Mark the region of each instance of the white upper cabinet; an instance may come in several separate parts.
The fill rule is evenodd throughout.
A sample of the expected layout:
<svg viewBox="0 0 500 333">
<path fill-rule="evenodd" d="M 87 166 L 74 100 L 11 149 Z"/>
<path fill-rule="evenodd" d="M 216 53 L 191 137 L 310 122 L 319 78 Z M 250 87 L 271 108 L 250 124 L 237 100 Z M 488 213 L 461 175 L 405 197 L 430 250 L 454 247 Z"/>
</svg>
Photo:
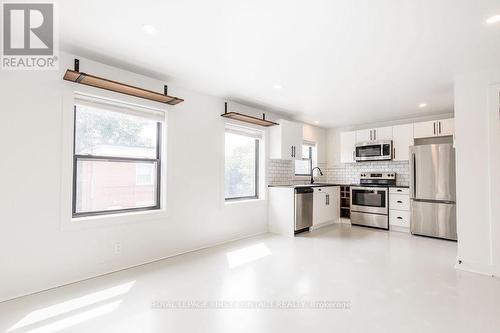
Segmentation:
<svg viewBox="0 0 500 333">
<path fill-rule="evenodd" d="M 415 123 L 414 124 L 414 138 L 423 138 L 441 136 L 445 136 L 454 135 L 454 118 L 448 119 Z"/>
<path fill-rule="evenodd" d="M 354 133 L 356 133 L 356 143 L 367 142 L 372 141 L 371 136 L 372 138 L 372 130 L 370 129 L 366 129 L 364 130 L 358 130 Z"/>
<path fill-rule="evenodd" d="M 270 128 L 269 137 L 270 135 L 270 158 L 275 159 L 287 159 L 289 160 L 302 159 L 303 129 L 303 124 L 281 119 L 277 122 L 281 125 Z"/>
<path fill-rule="evenodd" d="M 394 161 L 409 161 L 409 147 L 414 145 L 414 139 L 435 137 L 450 136 L 454 135 L 454 118 L 422 122 L 360 130 L 340 133 L 340 163 L 351 163 L 355 162 L 355 147 L 357 143 L 392 140 L 393 144 L 393 151 L 392 153 Z M 338 149 L 339 145 L 337 142 L 336 149 L 331 149 L 337 157 L 333 161 L 338 163 Z"/>
<path fill-rule="evenodd" d="M 439 120 L 438 123 L 438 135 L 443 136 L 447 136 L 454 135 L 455 131 L 454 130 L 454 119 L 452 118 L 448 118 L 450 119 Z"/>
<path fill-rule="evenodd" d="M 385 140 L 392 140 L 393 133 L 392 132 L 392 127 L 382 127 L 378 128 L 361 130 L 356 131 L 356 141 L 357 143 L 374 141 Z"/>
<path fill-rule="evenodd" d="M 426 121 L 428 122 L 424 122 L 414 123 L 414 138 L 422 138 L 436 136 L 436 121 Z"/>
<path fill-rule="evenodd" d="M 373 133 L 374 140 L 392 140 L 393 138 L 393 127 L 391 126 L 387 127 L 382 127 L 373 129 L 374 132 Z"/>
<path fill-rule="evenodd" d="M 394 126 L 392 131 L 393 141 L 393 160 L 398 161 L 409 161 L 409 147 L 414 144 L 413 139 L 413 124 L 405 124 L 403 125 Z"/>
<path fill-rule="evenodd" d="M 343 132 L 340 134 L 340 138 L 341 148 L 340 152 L 341 158 L 340 156 L 341 163 L 351 163 L 355 162 L 355 154 L 356 134 L 355 130 L 350 132 Z"/>
</svg>

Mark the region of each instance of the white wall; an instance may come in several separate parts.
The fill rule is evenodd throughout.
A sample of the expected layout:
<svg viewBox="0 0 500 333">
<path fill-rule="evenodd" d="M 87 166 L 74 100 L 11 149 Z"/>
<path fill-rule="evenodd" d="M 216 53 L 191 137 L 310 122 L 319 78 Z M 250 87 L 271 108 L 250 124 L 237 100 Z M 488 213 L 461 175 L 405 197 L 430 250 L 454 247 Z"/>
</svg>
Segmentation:
<svg viewBox="0 0 500 333">
<path fill-rule="evenodd" d="M 168 179 L 167 218 L 119 225 L 84 228 L 70 231 L 61 228 L 61 178 L 62 140 L 71 140 L 62 136 L 62 112 L 73 112 L 63 106 L 63 91 L 77 88 L 77 84 L 62 81 L 64 69 L 72 67 L 73 56 L 61 54 L 61 71 L 2 71 L 0 78 L 0 147 L 1 151 L 0 170 L 0 301 L 187 251 L 225 241 L 267 231 L 267 204 L 265 200 L 227 205 L 222 201 L 223 136 L 224 120 L 220 115 L 224 109 L 224 100 L 169 86 L 169 93 L 184 98 L 186 102 L 168 108 Z M 162 82 L 80 58 L 80 67 L 82 71 L 162 92 Z M 116 241 L 122 244 L 122 254 L 113 254 L 113 245 Z"/>
<path fill-rule="evenodd" d="M 457 191 L 458 245 L 458 259 L 463 261 L 457 267 L 462 269 L 500 276 L 500 216 L 498 212 L 500 201 L 500 178 L 498 174 L 500 170 L 500 163 L 499 159 L 500 151 L 500 121 L 499 117 L 500 71 L 498 67 L 494 69 L 457 75 L 455 79 L 455 115 L 457 166 Z"/>
</svg>

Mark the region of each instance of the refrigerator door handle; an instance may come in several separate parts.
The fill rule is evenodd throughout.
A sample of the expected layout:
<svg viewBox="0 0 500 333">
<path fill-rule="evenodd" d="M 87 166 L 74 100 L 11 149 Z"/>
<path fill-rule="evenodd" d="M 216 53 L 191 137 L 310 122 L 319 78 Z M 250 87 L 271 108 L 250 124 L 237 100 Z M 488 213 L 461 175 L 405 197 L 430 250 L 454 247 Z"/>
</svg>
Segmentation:
<svg viewBox="0 0 500 333">
<path fill-rule="evenodd" d="M 415 153 L 412 153 L 411 158 L 411 166 L 410 166 L 412 169 L 410 180 L 410 188 L 411 198 L 415 198 L 416 196 L 416 158 Z"/>
</svg>

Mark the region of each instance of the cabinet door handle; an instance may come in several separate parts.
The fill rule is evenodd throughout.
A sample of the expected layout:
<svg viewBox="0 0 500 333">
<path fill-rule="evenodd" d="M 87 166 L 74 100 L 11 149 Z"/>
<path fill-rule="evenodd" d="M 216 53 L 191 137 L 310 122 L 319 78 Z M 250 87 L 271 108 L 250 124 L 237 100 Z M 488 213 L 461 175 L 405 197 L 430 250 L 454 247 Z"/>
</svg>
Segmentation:
<svg viewBox="0 0 500 333">
<path fill-rule="evenodd" d="M 325 199 L 326 197 L 326 205 L 329 205 L 329 194 L 326 194 Z"/>
<path fill-rule="evenodd" d="M 402 190 L 401 189 L 397 189 L 397 192 L 402 192 Z"/>
<path fill-rule="evenodd" d="M 372 130 L 370 130 L 370 141 L 374 140 L 372 138 Z"/>
<path fill-rule="evenodd" d="M 400 217 L 398 217 L 396 218 L 402 220 L 404 218 Z"/>
<path fill-rule="evenodd" d="M 441 134 L 441 121 L 438 122 L 439 134 Z"/>
<path fill-rule="evenodd" d="M 374 140 L 378 139 L 376 137 L 377 132 L 376 134 L 376 130 L 372 131 L 374 132 Z"/>
<path fill-rule="evenodd" d="M 404 203 L 402 201 L 398 200 L 397 203 Z"/>
<path fill-rule="evenodd" d="M 293 146 L 291 146 L 291 157 L 293 157 Z"/>
<path fill-rule="evenodd" d="M 433 126 L 434 124 L 434 135 L 436 135 L 436 122 L 434 122 Z"/>
<path fill-rule="evenodd" d="M 396 150 L 394 146 L 393 151 L 393 159 L 395 159 L 396 155 Z"/>
</svg>

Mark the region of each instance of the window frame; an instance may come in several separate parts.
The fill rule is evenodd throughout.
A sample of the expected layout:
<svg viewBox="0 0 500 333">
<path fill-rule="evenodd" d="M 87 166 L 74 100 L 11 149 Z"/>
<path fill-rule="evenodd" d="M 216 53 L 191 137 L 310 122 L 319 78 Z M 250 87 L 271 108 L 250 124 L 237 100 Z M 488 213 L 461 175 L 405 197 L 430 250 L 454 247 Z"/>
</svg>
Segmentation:
<svg viewBox="0 0 500 333">
<path fill-rule="evenodd" d="M 254 188 L 255 190 L 254 195 L 249 196 L 229 197 L 225 197 L 225 183 L 224 186 L 224 202 L 231 202 L 243 200 L 254 200 L 260 198 L 260 191 L 259 187 L 260 179 L 260 149 L 261 139 L 256 138 L 254 139 L 255 145 L 255 173 Z M 224 131 L 224 138 L 227 133 L 227 126 Z M 225 178 L 225 157 L 224 159 L 224 180 Z"/>
<path fill-rule="evenodd" d="M 74 103 L 73 108 L 73 142 L 72 153 L 73 157 L 72 168 L 72 218 L 77 218 L 108 215 L 119 214 L 134 212 L 161 210 L 161 186 L 162 166 L 161 162 L 162 156 L 162 123 L 156 120 L 156 158 L 142 158 L 120 157 L 94 155 L 88 154 L 84 155 L 76 154 L 76 125 L 77 103 Z M 82 160 L 116 162 L 139 162 L 156 163 L 157 168 L 156 173 L 156 186 L 155 205 L 144 207 L 130 208 L 84 212 L 76 212 L 77 188 L 77 163 Z"/>
</svg>

